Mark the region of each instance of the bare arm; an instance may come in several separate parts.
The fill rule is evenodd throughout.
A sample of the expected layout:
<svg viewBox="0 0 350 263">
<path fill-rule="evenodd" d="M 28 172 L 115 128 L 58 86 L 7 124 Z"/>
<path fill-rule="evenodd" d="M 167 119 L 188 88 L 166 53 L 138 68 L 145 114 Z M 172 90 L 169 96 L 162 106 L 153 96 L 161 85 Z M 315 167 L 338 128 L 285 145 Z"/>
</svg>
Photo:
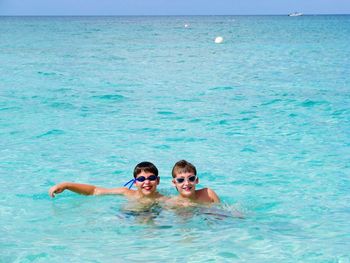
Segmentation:
<svg viewBox="0 0 350 263">
<path fill-rule="evenodd" d="M 106 195 L 110 194 L 117 195 L 128 195 L 135 191 L 133 190 L 129 190 L 129 189 L 125 187 L 121 188 L 106 188 L 96 187 L 94 193 L 94 195 Z"/>
<path fill-rule="evenodd" d="M 88 195 L 96 195 L 117 194 L 129 194 L 129 191 L 133 191 L 126 188 L 113 188 L 111 189 L 98 187 L 93 185 L 84 184 L 68 182 L 64 182 L 56 185 L 50 188 L 49 193 L 50 197 L 55 197 L 55 193 L 56 194 L 62 193 L 65 190 L 69 190 L 79 194 Z"/>
</svg>

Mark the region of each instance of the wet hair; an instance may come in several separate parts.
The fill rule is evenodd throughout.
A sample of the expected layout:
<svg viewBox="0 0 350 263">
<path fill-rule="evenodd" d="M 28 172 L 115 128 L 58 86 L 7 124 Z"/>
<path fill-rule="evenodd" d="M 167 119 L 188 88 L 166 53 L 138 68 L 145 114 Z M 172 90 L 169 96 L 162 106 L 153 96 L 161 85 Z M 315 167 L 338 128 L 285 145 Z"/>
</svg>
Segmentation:
<svg viewBox="0 0 350 263">
<path fill-rule="evenodd" d="M 195 176 L 197 173 L 196 169 L 194 165 L 190 163 L 185 160 L 179 160 L 174 166 L 172 170 L 172 177 L 175 178 L 177 174 L 186 173 L 193 173 Z"/>
<path fill-rule="evenodd" d="M 156 166 L 153 163 L 149 162 L 142 162 L 138 164 L 137 164 L 134 169 L 134 170 L 133 174 L 135 179 L 139 173 L 140 174 L 142 171 L 152 173 L 157 176 L 158 176 L 158 170 Z"/>
</svg>

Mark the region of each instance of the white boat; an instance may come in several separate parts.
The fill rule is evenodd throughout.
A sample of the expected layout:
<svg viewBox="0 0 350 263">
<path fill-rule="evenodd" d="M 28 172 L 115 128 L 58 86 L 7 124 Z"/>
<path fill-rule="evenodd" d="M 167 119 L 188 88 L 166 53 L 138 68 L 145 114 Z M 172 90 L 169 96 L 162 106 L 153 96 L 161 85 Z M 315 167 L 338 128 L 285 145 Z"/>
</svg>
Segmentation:
<svg viewBox="0 0 350 263">
<path fill-rule="evenodd" d="M 294 13 L 290 13 L 288 16 L 294 17 L 297 16 L 302 16 L 303 14 L 304 13 L 296 12 L 292 12 Z"/>
</svg>

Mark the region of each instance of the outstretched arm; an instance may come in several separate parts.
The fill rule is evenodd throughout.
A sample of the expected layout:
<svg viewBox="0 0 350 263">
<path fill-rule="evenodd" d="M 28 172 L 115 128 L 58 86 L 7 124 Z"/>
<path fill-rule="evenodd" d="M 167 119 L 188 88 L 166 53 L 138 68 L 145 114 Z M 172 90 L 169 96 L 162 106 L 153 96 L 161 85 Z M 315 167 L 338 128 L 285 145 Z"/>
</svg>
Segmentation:
<svg viewBox="0 0 350 263">
<path fill-rule="evenodd" d="M 88 195 L 96 195 L 117 194 L 128 194 L 128 192 L 132 190 L 130 190 L 126 188 L 113 188 L 111 189 L 98 187 L 93 185 L 84 184 L 68 182 L 64 182 L 56 185 L 50 188 L 49 193 L 50 197 L 55 197 L 55 193 L 56 194 L 62 193 L 65 190 L 69 190 L 79 194 Z"/>
</svg>

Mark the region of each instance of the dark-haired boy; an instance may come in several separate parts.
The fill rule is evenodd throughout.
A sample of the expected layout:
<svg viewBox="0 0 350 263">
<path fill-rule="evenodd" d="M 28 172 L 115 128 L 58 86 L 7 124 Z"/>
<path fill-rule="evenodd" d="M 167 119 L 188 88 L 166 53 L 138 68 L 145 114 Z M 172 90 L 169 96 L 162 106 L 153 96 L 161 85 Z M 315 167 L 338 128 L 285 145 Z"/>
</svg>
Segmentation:
<svg viewBox="0 0 350 263">
<path fill-rule="evenodd" d="M 179 160 L 174 166 L 172 170 L 172 176 L 173 178 L 172 183 L 176 188 L 179 194 L 174 200 L 184 203 L 190 201 L 198 203 L 220 203 L 220 199 L 214 191 L 209 188 L 205 188 L 196 190 L 196 186 L 199 181 L 196 169 L 194 165 L 190 163 L 185 160 Z"/>
<path fill-rule="evenodd" d="M 139 199 L 139 198 L 156 199 L 164 198 L 164 196 L 157 192 L 157 187 L 160 181 L 158 174 L 158 170 L 155 165 L 149 162 L 140 162 L 134 169 L 134 179 L 131 180 L 126 184 L 124 186 L 131 184 L 129 188 L 125 187 L 115 188 L 105 188 L 99 187 L 92 185 L 76 183 L 69 182 L 65 182 L 58 184 L 54 186 L 49 189 L 49 195 L 54 198 L 56 194 L 62 193 L 65 190 L 69 190 L 79 194 L 90 195 L 125 195 L 123 196 Z M 134 183 L 137 189 L 137 190 L 130 189 Z"/>
</svg>

